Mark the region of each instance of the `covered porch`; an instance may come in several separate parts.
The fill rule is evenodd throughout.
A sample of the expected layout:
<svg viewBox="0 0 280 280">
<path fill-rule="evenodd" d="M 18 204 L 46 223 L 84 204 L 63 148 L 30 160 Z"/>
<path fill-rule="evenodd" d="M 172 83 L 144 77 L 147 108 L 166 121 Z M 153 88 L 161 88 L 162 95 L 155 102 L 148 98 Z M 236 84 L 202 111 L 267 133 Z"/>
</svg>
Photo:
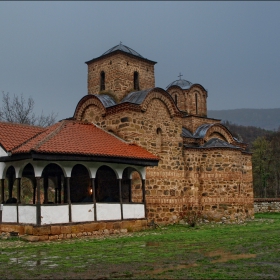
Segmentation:
<svg viewBox="0 0 280 280">
<path fill-rule="evenodd" d="M 1 194 L 0 222 L 10 224 L 37 225 L 37 226 L 86 222 L 111 221 L 118 221 L 134 219 L 144 219 L 146 216 L 145 193 L 145 166 L 123 163 L 80 161 L 43 160 L 29 159 L 24 160 L 1 162 L 0 185 L 1 189 L 0 196 Z M 27 199 L 24 194 L 23 189 L 27 183 L 31 189 L 32 196 Z"/>
</svg>

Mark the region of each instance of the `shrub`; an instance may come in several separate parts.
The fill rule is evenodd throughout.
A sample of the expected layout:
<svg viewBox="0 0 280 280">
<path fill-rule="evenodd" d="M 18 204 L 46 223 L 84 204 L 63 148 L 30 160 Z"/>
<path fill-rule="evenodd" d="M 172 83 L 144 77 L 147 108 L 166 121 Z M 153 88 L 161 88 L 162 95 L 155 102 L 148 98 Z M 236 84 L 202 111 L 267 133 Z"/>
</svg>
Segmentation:
<svg viewBox="0 0 280 280">
<path fill-rule="evenodd" d="M 202 215 L 201 211 L 199 211 L 184 209 L 183 211 L 179 213 L 179 218 L 184 221 L 191 227 L 195 227 L 195 226 L 201 219 Z"/>
</svg>

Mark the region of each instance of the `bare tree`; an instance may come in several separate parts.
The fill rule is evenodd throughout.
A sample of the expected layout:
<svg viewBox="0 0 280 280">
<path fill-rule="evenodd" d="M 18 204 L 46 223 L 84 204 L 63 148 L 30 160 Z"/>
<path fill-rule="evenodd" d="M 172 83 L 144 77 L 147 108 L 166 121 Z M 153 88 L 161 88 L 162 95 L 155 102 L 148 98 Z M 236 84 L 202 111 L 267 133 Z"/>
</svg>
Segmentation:
<svg viewBox="0 0 280 280">
<path fill-rule="evenodd" d="M 37 117 L 33 111 L 34 109 L 34 101 L 30 96 L 26 101 L 23 96 L 23 94 L 19 97 L 15 95 L 11 98 L 9 93 L 2 92 L 3 96 L 2 97 L 2 101 L 3 103 L 0 109 L 0 120 L 9 122 L 27 124 L 31 125 L 35 125 L 45 127 L 54 124 L 56 121 L 57 114 L 51 113 L 52 114 L 45 116 L 42 111 L 40 116 L 37 115 Z"/>
</svg>

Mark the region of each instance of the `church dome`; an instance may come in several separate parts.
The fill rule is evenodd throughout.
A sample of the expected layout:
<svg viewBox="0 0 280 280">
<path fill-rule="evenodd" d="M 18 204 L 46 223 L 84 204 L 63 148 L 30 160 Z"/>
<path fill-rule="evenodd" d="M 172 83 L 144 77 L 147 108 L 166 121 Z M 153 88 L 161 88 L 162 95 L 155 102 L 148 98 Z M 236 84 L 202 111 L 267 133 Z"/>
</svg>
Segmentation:
<svg viewBox="0 0 280 280">
<path fill-rule="evenodd" d="M 104 53 L 103 52 L 102 56 L 113 52 L 119 50 L 136 56 L 143 58 L 144 57 L 139 54 L 139 53 L 132 49 L 124 45 L 120 42 L 121 43 L 117 45 L 108 50 Z"/>
<path fill-rule="evenodd" d="M 177 80 L 169 84 L 166 88 L 167 89 L 172 86 L 178 86 L 182 88 L 183 89 L 187 89 L 191 87 L 192 83 L 184 79 L 180 79 L 178 80 Z"/>
</svg>

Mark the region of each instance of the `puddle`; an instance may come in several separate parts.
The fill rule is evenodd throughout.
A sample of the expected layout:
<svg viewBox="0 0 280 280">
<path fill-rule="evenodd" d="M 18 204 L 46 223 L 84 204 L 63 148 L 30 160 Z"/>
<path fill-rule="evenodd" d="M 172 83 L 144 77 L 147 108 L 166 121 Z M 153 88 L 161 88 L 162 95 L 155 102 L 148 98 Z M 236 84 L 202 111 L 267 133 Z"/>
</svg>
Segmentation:
<svg viewBox="0 0 280 280">
<path fill-rule="evenodd" d="M 156 269 L 152 271 L 149 271 L 148 274 L 158 274 L 164 272 L 175 270 L 177 270 L 184 269 L 192 267 L 196 267 L 199 265 L 195 263 L 191 264 L 184 264 L 173 266 L 162 268 Z"/>
<path fill-rule="evenodd" d="M 41 266 L 46 265 L 44 266 L 53 267 L 51 268 L 58 266 L 58 264 L 54 263 L 54 260 L 60 257 L 56 256 L 50 256 L 48 257 L 46 252 L 44 251 L 38 251 L 37 254 L 34 254 L 29 256 L 35 260 L 28 260 L 28 257 L 24 256 L 25 255 L 19 254 L 17 251 L 12 253 L 17 256 L 15 257 L 11 257 L 10 259 L 10 263 L 13 264 L 23 264 L 30 269 Z"/>
</svg>

